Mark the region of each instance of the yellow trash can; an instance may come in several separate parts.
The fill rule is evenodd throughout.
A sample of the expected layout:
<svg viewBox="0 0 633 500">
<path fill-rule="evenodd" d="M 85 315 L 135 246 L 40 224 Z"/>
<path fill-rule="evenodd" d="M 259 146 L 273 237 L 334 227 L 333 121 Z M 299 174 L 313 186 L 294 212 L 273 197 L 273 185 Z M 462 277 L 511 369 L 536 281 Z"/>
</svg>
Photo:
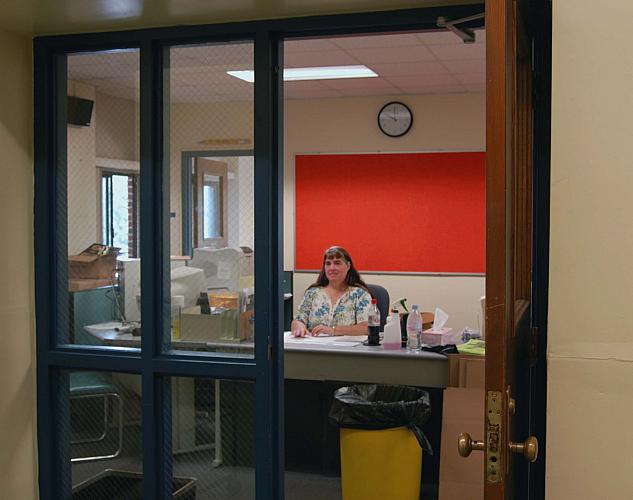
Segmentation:
<svg viewBox="0 0 633 500">
<path fill-rule="evenodd" d="M 416 437 L 407 426 L 387 429 L 373 430 L 346 428 L 340 428 L 340 440 L 342 491 L 343 500 L 419 500 L 422 460 L 422 449 Z"/>
</svg>

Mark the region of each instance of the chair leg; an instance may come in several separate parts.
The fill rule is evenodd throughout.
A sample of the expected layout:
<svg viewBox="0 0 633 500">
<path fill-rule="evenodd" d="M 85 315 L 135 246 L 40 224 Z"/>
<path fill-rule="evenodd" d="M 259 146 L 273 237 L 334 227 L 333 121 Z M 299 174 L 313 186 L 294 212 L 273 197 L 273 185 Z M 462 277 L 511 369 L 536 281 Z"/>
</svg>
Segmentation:
<svg viewBox="0 0 633 500">
<path fill-rule="evenodd" d="M 123 442 L 123 404 L 122 399 L 118 393 L 107 393 L 107 394 L 99 395 L 81 396 L 84 397 L 103 397 L 107 400 L 110 397 L 114 398 L 118 404 L 118 443 L 117 448 L 113 454 L 94 456 L 72 458 L 71 463 L 78 463 L 115 458 L 121 454 Z M 107 435 L 108 426 L 107 417 L 107 413 L 106 411 L 105 424 L 105 434 Z M 106 439 L 104 435 L 100 440 Z M 107 409 L 107 406 L 103 407 Z"/>
<path fill-rule="evenodd" d="M 77 444 L 81 444 L 99 442 L 104 440 L 107 435 L 108 417 L 108 396 L 94 395 L 90 395 L 86 396 L 79 396 L 72 399 L 93 398 L 102 397 L 104 405 L 103 412 L 103 432 L 99 437 L 95 438 L 90 438 L 82 439 L 71 441 L 71 445 Z"/>
</svg>

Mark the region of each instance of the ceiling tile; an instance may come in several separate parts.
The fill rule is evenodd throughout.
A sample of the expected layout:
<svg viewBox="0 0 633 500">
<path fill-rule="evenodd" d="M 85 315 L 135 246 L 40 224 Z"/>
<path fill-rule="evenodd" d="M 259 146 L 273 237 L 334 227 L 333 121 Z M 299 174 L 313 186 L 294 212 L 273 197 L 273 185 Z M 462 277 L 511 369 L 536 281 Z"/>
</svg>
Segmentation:
<svg viewBox="0 0 633 500">
<path fill-rule="evenodd" d="M 386 76 L 388 77 L 395 76 L 420 75 L 425 74 L 446 74 L 448 71 L 443 65 L 438 62 L 427 62 L 417 61 L 416 62 L 382 63 L 371 64 L 370 68 L 380 76 Z"/>
<path fill-rule="evenodd" d="M 451 60 L 460 60 L 485 59 L 486 52 L 484 44 L 462 44 L 464 43 L 456 45 L 438 45 L 430 46 L 429 49 L 440 61 Z"/>
<path fill-rule="evenodd" d="M 447 61 L 443 61 L 442 63 L 450 72 L 454 74 L 463 73 L 485 73 L 485 60 L 481 59 L 482 60 L 469 60 Z"/>
<path fill-rule="evenodd" d="M 420 46 L 415 46 L 411 47 L 399 47 L 364 49 L 352 49 L 347 51 L 358 60 L 362 64 L 385 63 L 424 61 L 434 61 L 435 57 L 426 47 Z"/>
<path fill-rule="evenodd" d="M 69 68 L 74 66 L 99 64 L 104 65 L 129 64 L 138 66 L 140 63 L 140 51 L 137 49 L 124 49 L 126 50 L 107 51 L 76 53 L 70 54 L 67 59 Z"/>
<path fill-rule="evenodd" d="M 105 92 L 106 89 L 127 88 L 136 89 L 140 87 L 140 83 L 139 79 L 133 76 L 117 76 L 119 77 L 107 78 L 93 78 L 80 80 L 84 83 L 94 87 L 96 91 L 101 91 Z"/>
<path fill-rule="evenodd" d="M 328 88 L 338 90 L 359 90 L 372 89 L 376 90 L 381 89 L 390 89 L 394 92 L 396 90 L 389 82 L 382 78 L 356 78 L 352 79 L 324 80 L 321 82 Z"/>
<path fill-rule="evenodd" d="M 453 74 L 454 78 L 460 83 L 465 84 L 485 84 L 486 77 L 485 73 L 465 73 L 461 74 Z"/>
<path fill-rule="evenodd" d="M 343 97 L 343 94 L 340 92 L 335 90 L 329 89 L 330 90 L 309 91 L 295 90 L 285 93 L 284 97 L 288 99 L 309 99 L 330 98 L 334 98 Z"/>
<path fill-rule="evenodd" d="M 474 93 L 482 93 L 486 91 L 485 81 L 484 83 L 478 84 L 475 83 L 471 84 L 467 84 L 463 85 L 466 91 Z"/>
<path fill-rule="evenodd" d="M 421 42 L 428 46 L 435 45 L 456 45 L 463 44 L 462 40 L 458 36 L 451 32 L 447 30 L 440 30 L 436 31 L 419 33 L 416 35 Z"/>
<path fill-rule="evenodd" d="M 304 92 L 311 91 L 330 90 L 323 83 L 323 81 L 315 80 L 308 81 L 287 81 L 283 83 L 284 88 L 284 92 L 291 90 Z"/>
<path fill-rule="evenodd" d="M 192 103 L 208 103 L 234 101 L 252 101 L 252 94 L 241 92 L 220 93 L 212 91 L 206 91 L 199 89 L 194 89 L 178 88 L 172 90 L 171 99 L 171 103 L 181 103 L 185 102 Z"/>
<path fill-rule="evenodd" d="M 204 45 L 180 47 L 174 47 L 170 49 L 170 68 L 203 66 L 206 67 L 220 65 L 245 65 L 252 68 L 254 64 L 254 47 L 252 42 L 242 42 L 240 43 L 226 43 L 214 45 Z"/>
<path fill-rule="evenodd" d="M 321 51 L 336 50 L 339 48 L 331 42 L 332 39 L 317 38 L 319 39 L 288 39 L 284 41 L 284 52 L 300 52 Z"/>
<path fill-rule="evenodd" d="M 458 84 L 454 84 L 456 85 L 425 86 L 402 88 L 402 93 L 415 95 L 418 94 L 435 94 L 458 93 L 464 93 L 465 91 L 464 87 Z"/>
<path fill-rule="evenodd" d="M 89 64 L 91 65 L 68 66 L 68 79 L 79 80 L 93 78 L 108 78 L 140 75 L 139 65 L 116 64 Z"/>
<path fill-rule="evenodd" d="M 345 91 L 341 91 L 343 97 L 349 97 L 372 96 L 397 96 L 402 94 L 396 88 L 392 87 L 391 88 L 379 89 L 360 89 Z"/>
<path fill-rule="evenodd" d="M 329 66 L 352 65 L 362 64 L 358 60 L 341 50 L 334 51 L 304 52 L 292 52 L 285 55 L 284 61 L 285 67 L 291 68 L 294 67 L 316 67 Z"/>
<path fill-rule="evenodd" d="M 331 39 L 333 44 L 344 49 L 365 48 L 403 47 L 404 46 L 417 46 L 422 44 L 415 34 L 387 34 L 385 35 L 354 36 L 335 38 Z"/>
<path fill-rule="evenodd" d="M 445 85 L 450 86 L 459 83 L 449 73 L 444 75 L 428 75 L 412 76 L 390 77 L 387 80 L 399 88 L 410 88 L 420 86 L 438 86 Z"/>
</svg>

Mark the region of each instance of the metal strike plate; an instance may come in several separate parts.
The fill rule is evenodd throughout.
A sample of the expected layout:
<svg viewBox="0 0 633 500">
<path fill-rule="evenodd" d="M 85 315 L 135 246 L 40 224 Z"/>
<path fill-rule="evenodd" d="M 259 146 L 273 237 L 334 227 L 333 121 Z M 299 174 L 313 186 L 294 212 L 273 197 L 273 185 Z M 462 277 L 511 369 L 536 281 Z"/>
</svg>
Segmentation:
<svg viewBox="0 0 633 500">
<path fill-rule="evenodd" d="M 501 454 L 502 432 L 502 409 L 503 403 L 502 392 L 496 391 L 488 391 L 486 400 L 486 480 L 490 483 L 500 483 L 502 480 L 502 459 Z"/>
</svg>

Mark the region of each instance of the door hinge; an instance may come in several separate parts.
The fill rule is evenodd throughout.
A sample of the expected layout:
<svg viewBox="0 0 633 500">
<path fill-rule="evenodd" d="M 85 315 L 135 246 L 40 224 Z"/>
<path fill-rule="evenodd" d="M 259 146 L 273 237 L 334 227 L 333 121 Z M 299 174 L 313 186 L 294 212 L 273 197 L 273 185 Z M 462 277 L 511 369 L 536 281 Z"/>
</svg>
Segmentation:
<svg viewBox="0 0 633 500">
<path fill-rule="evenodd" d="M 503 416 L 502 412 L 503 404 L 503 395 L 501 391 L 488 391 L 486 398 L 486 434 L 485 439 L 486 461 L 486 481 L 490 483 L 498 483 L 502 482 L 503 474 L 501 446 L 503 442 Z"/>
</svg>

